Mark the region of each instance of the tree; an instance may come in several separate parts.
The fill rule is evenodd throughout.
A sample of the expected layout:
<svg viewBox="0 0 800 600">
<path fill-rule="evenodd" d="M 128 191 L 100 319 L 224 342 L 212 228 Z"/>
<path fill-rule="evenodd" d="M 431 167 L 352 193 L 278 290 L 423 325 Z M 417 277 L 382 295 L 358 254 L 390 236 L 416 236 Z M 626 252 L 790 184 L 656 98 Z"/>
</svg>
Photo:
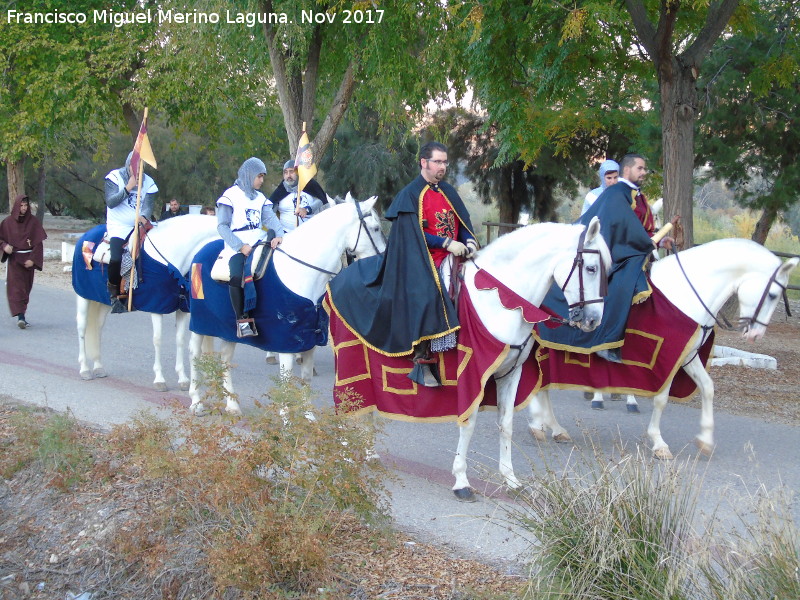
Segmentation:
<svg viewBox="0 0 800 600">
<path fill-rule="evenodd" d="M 525 162 L 532 162 L 549 143 L 554 145 L 556 155 L 568 153 L 569 140 L 582 134 L 597 140 L 597 151 L 584 157 L 588 162 L 609 154 L 617 156 L 647 143 L 653 121 L 660 123 L 666 218 L 680 212 L 685 220 L 687 239 L 691 241 L 693 144 L 697 102 L 694 85 L 706 55 L 725 28 L 740 0 L 699 1 L 687 6 L 679 0 L 625 0 L 623 11 L 615 4 L 593 0 L 575 2 L 569 6 L 553 1 L 530 4 L 521 0 L 496 0 L 466 5 L 461 14 L 470 36 L 467 48 L 470 79 L 475 85 L 479 99 L 498 126 L 501 161 L 518 153 Z M 658 106 L 658 119 L 654 119 L 653 105 Z M 618 140 L 627 138 L 628 144 L 620 144 Z"/>
<path fill-rule="evenodd" d="M 64 14 L 62 3 L 51 0 L 34 0 L 25 4 L 25 10 L 4 11 L 0 39 L 0 159 L 6 162 L 10 200 L 23 190 L 25 158 L 39 164 L 39 188 L 44 194 L 44 175 L 49 165 L 65 165 L 77 144 L 108 142 L 108 130 L 120 117 L 119 94 L 131 76 L 131 68 L 150 28 L 144 26 L 125 34 L 112 23 L 94 19 L 94 11 L 125 11 L 133 6 L 146 7 L 150 2 L 84 0 L 70 4 L 70 14 L 90 15 L 84 23 L 56 22 L 28 22 L 36 16 Z M 40 211 L 44 202 L 40 197 Z"/>
<path fill-rule="evenodd" d="M 713 49 L 709 57 L 708 77 L 701 79 L 701 91 L 705 100 L 699 123 L 700 135 L 697 160 L 699 164 L 708 163 L 714 176 L 725 180 L 736 192 L 737 201 L 743 205 L 762 212 L 751 239 L 763 244 L 774 221 L 781 212 L 785 214 L 800 197 L 800 133 L 797 126 L 797 116 L 800 112 L 800 44 L 795 33 L 800 22 L 800 1 L 762 2 L 763 11 L 755 14 L 753 28 L 727 39 Z"/>
<path fill-rule="evenodd" d="M 316 160 L 321 160 L 349 106 L 354 103 L 377 111 L 383 122 L 404 121 L 414 114 L 421 114 L 429 100 L 444 95 L 453 87 L 463 90 L 463 77 L 452 77 L 459 67 L 448 44 L 450 16 L 447 5 L 436 0 L 400 1 L 385 9 L 381 5 L 348 3 L 323 0 L 260 0 L 256 3 L 210 0 L 202 5 L 205 10 L 216 10 L 220 13 L 255 10 L 260 21 L 259 29 L 228 26 L 217 28 L 226 57 L 241 51 L 250 55 L 260 50 L 269 60 L 270 76 L 266 85 L 278 100 L 288 141 L 289 154 L 294 156 L 304 122 L 314 143 Z M 255 31 L 264 35 L 260 44 Z"/>
</svg>

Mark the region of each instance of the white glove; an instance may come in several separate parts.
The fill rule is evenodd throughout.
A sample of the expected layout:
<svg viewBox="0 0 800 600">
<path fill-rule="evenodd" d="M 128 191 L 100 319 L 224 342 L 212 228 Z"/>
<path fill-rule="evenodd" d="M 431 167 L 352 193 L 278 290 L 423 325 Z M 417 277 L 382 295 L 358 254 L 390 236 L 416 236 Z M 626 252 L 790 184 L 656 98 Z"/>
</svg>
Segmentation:
<svg viewBox="0 0 800 600">
<path fill-rule="evenodd" d="M 464 256 L 467 252 L 467 247 L 462 243 L 456 240 L 452 240 L 446 247 L 449 252 L 456 256 Z"/>
<path fill-rule="evenodd" d="M 478 248 L 478 244 L 476 240 L 472 238 L 468 239 L 466 244 L 467 246 L 467 251 L 466 258 L 471 258 L 477 252 Z"/>
</svg>

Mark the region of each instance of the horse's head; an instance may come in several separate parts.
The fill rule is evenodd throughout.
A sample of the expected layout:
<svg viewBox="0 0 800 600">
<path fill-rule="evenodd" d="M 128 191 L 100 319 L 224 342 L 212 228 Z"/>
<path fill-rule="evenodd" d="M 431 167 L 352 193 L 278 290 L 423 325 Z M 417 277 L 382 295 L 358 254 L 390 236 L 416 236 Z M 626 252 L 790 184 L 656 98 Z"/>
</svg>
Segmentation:
<svg viewBox="0 0 800 600">
<path fill-rule="evenodd" d="M 349 228 L 346 234 L 346 248 L 347 252 L 354 255 L 357 259 L 382 253 L 386 248 L 386 239 L 381 227 L 380 219 L 374 208 L 377 199 L 377 195 L 361 202 L 352 198 L 349 191 L 344 202 L 353 207 L 356 218 L 353 226 Z"/>
<path fill-rule="evenodd" d="M 742 278 L 737 289 L 737 295 L 740 307 L 740 316 L 739 321 L 743 328 L 743 337 L 752 342 L 764 336 L 766 329 L 779 300 L 785 292 L 790 275 L 800 260 L 795 257 L 783 263 L 770 273 L 756 272 L 749 273 Z"/>
<path fill-rule="evenodd" d="M 580 232 L 575 233 L 576 253 L 572 260 L 566 259 L 559 264 L 554 271 L 554 279 L 562 290 L 569 306 L 569 320 L 571 325 L 588 332 L 594 330 L 602 320 L 604 305 L 604 297 L 607 292 L 607 274 L 611 264 L 611 255 L 603 238 L 600 234 L 600 221 L 594 216 L 587 228 L 580 227 Z"/>
</svg>

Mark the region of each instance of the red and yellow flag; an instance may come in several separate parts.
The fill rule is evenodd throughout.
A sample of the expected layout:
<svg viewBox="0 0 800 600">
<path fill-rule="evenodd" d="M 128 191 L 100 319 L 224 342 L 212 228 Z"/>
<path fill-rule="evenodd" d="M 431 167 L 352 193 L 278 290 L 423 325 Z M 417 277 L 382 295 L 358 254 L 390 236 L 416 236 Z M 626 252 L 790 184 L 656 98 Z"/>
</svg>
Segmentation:
<svg viewBox="0 0 800 600">
<path fill-rule="evenodd" d="M 302 191 L 306 185 L 316 174 L 317 170 L 313 160 L 313 155 L 310 141 L 304 125 L 302 134 L 299 141 L 297 154 L 295 162 L 295 166 L 298 172 L 298 192 Z"/>
<path fill-rule="evenodd" d="M 157 163 L 152 150 L 147 133 L 147 109 L 145 112 L 133 151 L 133 155 L 131 159 L 131 165 L 134 173 L 139 173 L 139 159 L 157 169 Z"/>
</svg>

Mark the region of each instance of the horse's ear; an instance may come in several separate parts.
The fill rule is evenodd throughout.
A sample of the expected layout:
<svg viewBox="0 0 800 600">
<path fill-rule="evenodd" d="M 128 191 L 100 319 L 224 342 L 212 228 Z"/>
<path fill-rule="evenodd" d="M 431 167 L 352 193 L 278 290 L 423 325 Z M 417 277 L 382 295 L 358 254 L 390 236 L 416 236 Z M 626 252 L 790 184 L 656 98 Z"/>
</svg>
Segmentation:
<svg viewBox="0 0 800 600">
<path fill-rule="evenodd" d="M 663 197 L 655 201 L 651 206 L 651 213 L 655 216 L 661 213 L 663 206 Z"/>
<path fill-rule="evenodd" d="M 347 203 L 351 203 L 355 202 L 355 201 L 352 197 L 350 192 L 349 191 L 346 193 L 345 202 Z"/>
<path fill-rule="evenodd" d="M 585 241 L 590 242 L 594 240 L 596 236 L 600 234 L 600 219 L 596 216 L 591 219 L 591 220 L 586 230 Z"/>
<path fill-rule="evenodd" d="M 378 198 L 377 196 L 372 196 L 366 200 L 361 203 L 362 207 L 362 211 L 365 213 L 369 212 L 373 209 L 376 202 Z"/>
<path fill-rule="evenodd" d="M 779 270 L 779 275 L 785 275 L 788 281 L 789 276 L 793 270 L 797 267 L 798 263 L 800 263 L 800 258 L 796 257 L 793 257 L 782 264 Z"/>
</svg>

